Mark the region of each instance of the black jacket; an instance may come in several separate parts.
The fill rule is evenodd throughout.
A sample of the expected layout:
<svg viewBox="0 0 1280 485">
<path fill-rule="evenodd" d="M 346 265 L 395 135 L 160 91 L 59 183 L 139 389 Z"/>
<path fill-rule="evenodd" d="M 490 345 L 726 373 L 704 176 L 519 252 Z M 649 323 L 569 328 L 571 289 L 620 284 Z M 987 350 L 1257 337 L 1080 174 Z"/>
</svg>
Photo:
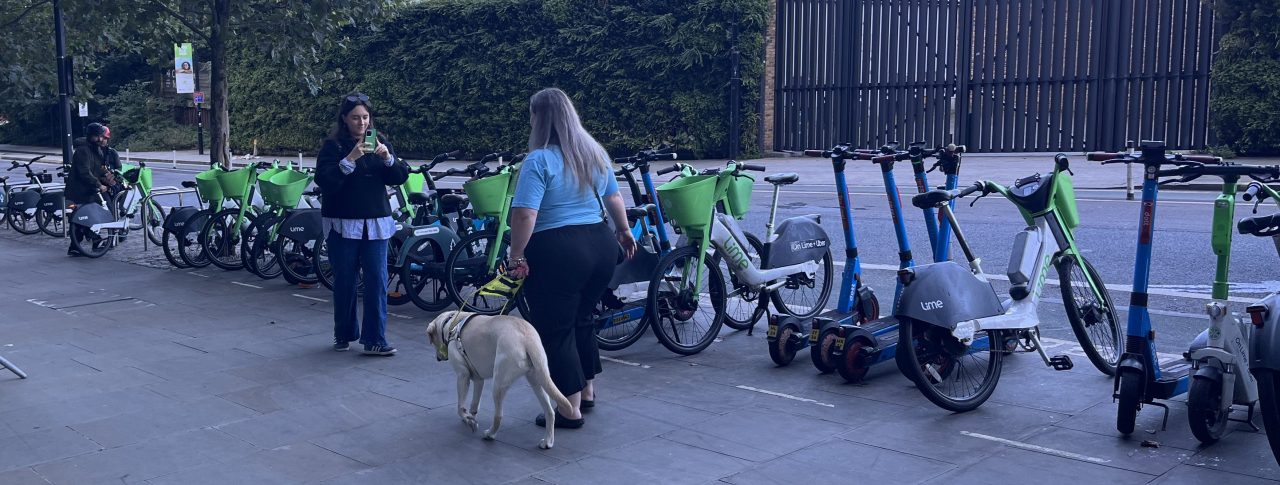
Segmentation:
<svg viewBox="0 0 1280 485">
<path fill-rule="evenodd" d="M 364 219 L 385 217 L 392 214 L 385 187 L 403 184 L 408 179 L 409 169 L 405 162 L 396 158 L 395 163 L 388 167 L 377 154 L 369 153 L 354 161 L 356 168 L 350 175 L 344 175 L 338 163 L 354 148 L 355 140 L 349 139 L 326 139 L 317 158 L 315 181 L 322 191 L 322 217 L 347 219 Z M 390 145 L 383 141 L 393 155 Z"/>
<path fill-rule="evenodd" d="M 75 150 L 72 157 L 70 172 L 67 177 L 64 192 L 67 199 L 77 203 L 89 203 L 97 201 L 95 195 L 103 184 L 103 180 L 107 173 L 107 167 L 117 171 L 121 166 L 117 152 L 113 149 L 100 147 L 89 142 L 84 138 L 77 138 L 75 142 Z"/>
</svg>

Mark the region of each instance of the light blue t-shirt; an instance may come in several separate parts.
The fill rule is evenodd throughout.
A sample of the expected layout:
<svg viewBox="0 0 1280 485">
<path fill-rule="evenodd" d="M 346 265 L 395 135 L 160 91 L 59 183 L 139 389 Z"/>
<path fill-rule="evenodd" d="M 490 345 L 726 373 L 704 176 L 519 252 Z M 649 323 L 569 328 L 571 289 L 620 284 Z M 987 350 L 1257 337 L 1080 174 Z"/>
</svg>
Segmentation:
<svg viewBox="0 0 1280 485">
<path fill-rule="evenodd" d="M 592 190 L 578 191 L 576 179 L 566 169 L 563 155 L 558 145 L 551 145 L 545 148 L 534 150 L 523 160 L 518 177 L 512 207 L 535 209 L 538 213 L 534 233 L 565 226 L 590 224 L 602 222 L 601 213 L 601 201 L 597 200 L 596 193 L 605 198 L 620 191 L 617 182 L 612 175 L 598 177 Z"/>
</svg>

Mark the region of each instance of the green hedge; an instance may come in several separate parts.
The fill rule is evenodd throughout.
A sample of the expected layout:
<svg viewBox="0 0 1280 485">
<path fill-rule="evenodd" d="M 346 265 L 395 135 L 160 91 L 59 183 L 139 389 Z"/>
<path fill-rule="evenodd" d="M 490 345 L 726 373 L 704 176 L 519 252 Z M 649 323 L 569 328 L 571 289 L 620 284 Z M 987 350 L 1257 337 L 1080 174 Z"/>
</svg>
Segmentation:
<svg viewBox="0 0 1280 485">
<path fill-rule="evenodd" d="M 768 0 L 693 0 L 677 2 L 662 0 L 440 0 L 406 8 L 376 32 L 352 30 L 345 48 L 333 47 L 326 53 L 326 89 L 313 95 L 283 67 L 287 63 L 268 60 L 248 43 L 235 53 L 231 71 L 232 143 L 238 153 L 246 150 L 255 138 L 260 150 L 313 151 L 331 123 L 339 94 L 358 88 L 374 99 L 376 123 L 389 134 L 401 154 L 418 157 L 459 148 L 474 151 L 524 148 L 528 139 L 528 98 L 541 87 L 558 86 L 573 97 L 586 126 L 615 154 L 665 142 L 702 156 L 725 156 L 728 135 L 729 28 L 734 17 L 740 19 L 742 94 L 741 153 L 758 154 L 758 107 L 763 69 L 763 33 L 768 13 Z"/>
<path fill-rule="evenodd" d="M 1216 0 L 1215 7 L 1219 24 L 1226 27 L 1214 60 L 1212 71 L 1213 90 L 1211 98 L 1212 124 L 1219 144 L 1226 145 L 1236 152 L 1254 154 L 1271 154 L 1280 152 L 1280 0 Z"/>
</svg>

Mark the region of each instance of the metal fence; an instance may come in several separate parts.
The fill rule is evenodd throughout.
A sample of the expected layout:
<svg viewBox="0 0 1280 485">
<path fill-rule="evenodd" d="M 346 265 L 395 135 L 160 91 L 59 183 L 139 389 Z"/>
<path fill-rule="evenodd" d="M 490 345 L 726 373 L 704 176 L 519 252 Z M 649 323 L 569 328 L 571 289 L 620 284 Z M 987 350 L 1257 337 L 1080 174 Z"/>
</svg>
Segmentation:
<svg viewBox="0 0 1280 485">
<path fill-rule="evenodd" d="M 1216 39 L 1211 8 L 1200 0 L 777 0 L 774 149 L 793 150 L 826 146 L 847 140 L 863 146 L 877 146 L 891 140 L 963 143 L 976 151 L 1073 151 L 1122 148 L 1127 140 L 1159 139 L 1176 148 L 1200 148 L 1210 144 L 1208 125 L 1209 66 Z"/>
</svg>

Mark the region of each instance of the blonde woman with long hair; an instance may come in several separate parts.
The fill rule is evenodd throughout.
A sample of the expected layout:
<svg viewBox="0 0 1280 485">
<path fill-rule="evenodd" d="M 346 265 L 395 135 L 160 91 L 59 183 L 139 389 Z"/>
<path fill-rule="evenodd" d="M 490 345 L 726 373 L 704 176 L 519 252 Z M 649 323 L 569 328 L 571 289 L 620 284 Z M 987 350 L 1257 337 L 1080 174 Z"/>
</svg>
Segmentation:
<svg viewBox="0 0 1280 485">
<path fill-rule="evenodd" d="M 604 149 L 582 126 L 572 102 L 562 90 L 548 87 L 531 96 L 529 152 L 521 166 L 511 210 L 511 249 L 508 264 L 510 276 L 526 279 L 522 289 L 530 311 L 526 317 L 537 330 L 547 354 L 552 381 L 574 406 L 571 410 L 556 408 L 555 427 L 580 428 L 584 422 L 581 411 L 594 407 L 594 378 L 601 370 L 591 312 L 606 288 L 622 251 L 628 259 L 634 254 L 636 243 L 627 227 L 624 203 L 612 172 L 610 158 Z M 604 220 L 606 214 L 615 222 L 616 232 Z M 545 427 L 545 416 L 539 415 L 535 422 Z"/>
</svg>

